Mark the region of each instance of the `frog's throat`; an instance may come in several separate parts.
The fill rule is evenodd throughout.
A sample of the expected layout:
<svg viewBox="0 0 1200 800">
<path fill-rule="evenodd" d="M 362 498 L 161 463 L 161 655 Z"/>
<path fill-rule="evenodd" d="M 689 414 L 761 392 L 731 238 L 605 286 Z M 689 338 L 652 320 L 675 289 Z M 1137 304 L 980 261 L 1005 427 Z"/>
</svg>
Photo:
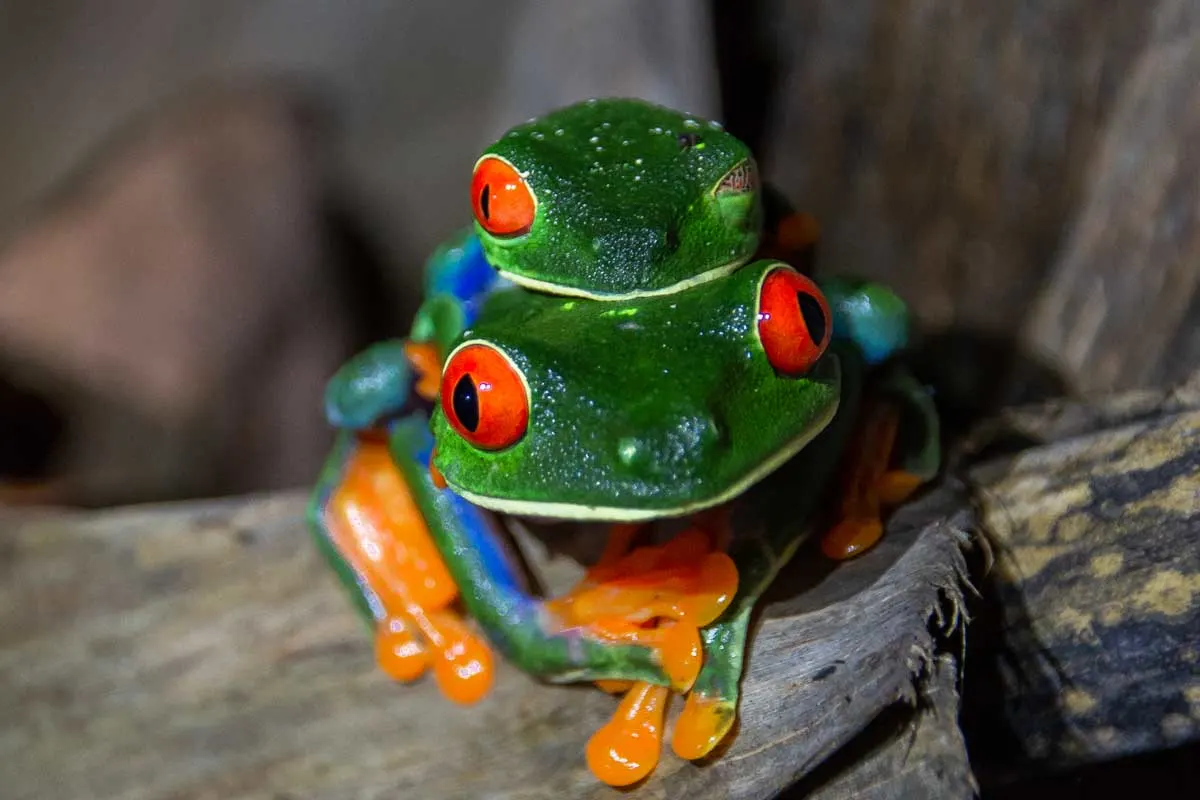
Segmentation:
<svg viewBox="0 0 1200 800">
<path fill-rule="evenodd" d="M 499 498 L 473 493 L 447 480 L 451 490 L 473 504 L 495 512 L 519 516 L 577 521 L 633 522 L 684 516 L 730 501 L 773 472 L 795 455 L 828 426 L 836 414 L 839 404 L 836 400 L 800 434 L 725 490 L 713 496 L 673 508 L 632 508 Z"/>
<path fill-rule="evenodd" d="M 617 302 L 643 298 L 671 295 L 728 275 L 750 261 L 752 256 L 747 256 L 730 262 L 663 288 L 644 290 L 637 290 L 625 293 L 600 293 L 577 287 L 532 278 L 504 270 L 497 270 L 499 275 L 526 289 L 553 295 L 576 297 L 600 301 Z"/>
</svg>

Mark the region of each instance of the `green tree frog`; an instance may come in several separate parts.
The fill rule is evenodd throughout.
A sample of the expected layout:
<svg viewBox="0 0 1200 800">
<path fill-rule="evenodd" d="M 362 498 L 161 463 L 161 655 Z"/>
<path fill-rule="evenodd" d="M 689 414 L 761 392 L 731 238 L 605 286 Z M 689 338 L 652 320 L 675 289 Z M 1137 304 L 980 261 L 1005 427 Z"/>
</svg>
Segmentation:
<svg viewBox="0 0 1200 800">
<path fill-rule="evenodd" d="M 460 703 L 481 700 L 494 678 L 493 647 L 518 667 L 547 681 L 593 681 L 624 696 L 611 722 L 593 735 L 584 757 L 601 781 L 626 786 L 647 776 L 659 759 L 670 693 L 687 694 L 670 743 L 679 757 L 707 757 L 733 728 L 751 611 L 760 595 L 808 536 L 822 508 L 836 515 L 820 542 L 826 556 L 845 559 L 867 550 L 880 536 L 882 510 L 901 502 L 939 469 L 938 421 L 928 394 L 892 357 L 907 344 L 907 316 L 903 303 L 883 286 L 845 279 L 814 280 L 790 264 L 811 254 L 812 230 L 805 217 L 767 209 L 752 154 L 718 124 L 636 100 L 608 99 L 581 102 L 514 128 L 482 153 L 469 184 L 474 223 L 434 252 L 426 268 L 425 298 L 408 338 L 377 344 L 349 361 L 328 384 L 326 414 L 341 432 L 309 504 L 309 525 L 374 632 L 377 660 L 389 676 L 410 681 L 431 670 L 442 692 Z M 530 594 L 504 544 L 498 521 L 506 515 L 613 522 L 607 550 L 575 589 L 558 598 Z M 676 520 L 674 539 L 646 540 L 664 520 Z M 902 421 L 917 434 L 898 437 Z"/>
</svg>

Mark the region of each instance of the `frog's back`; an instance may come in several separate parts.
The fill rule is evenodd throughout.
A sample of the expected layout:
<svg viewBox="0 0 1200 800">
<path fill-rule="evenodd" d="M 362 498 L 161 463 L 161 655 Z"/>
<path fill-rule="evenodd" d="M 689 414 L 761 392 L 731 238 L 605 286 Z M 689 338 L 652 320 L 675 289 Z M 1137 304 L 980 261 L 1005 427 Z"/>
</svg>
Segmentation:
<svg viewBox="0 0 1200 800">
<path fill-rule="evenodd" d="M 637 100 L 607 99 L 577 103 L 512 129 L 486 150 L 476 166 L 471 192 L 477 230 L 489 261 L 505 276 L 528 287 L 553 293 L 612 300 L 671 293 L 725 274 L 748 261 L 758 247 L 762 211 L 756 167 L 748 148 L 716 123 Z"/>
</svg>

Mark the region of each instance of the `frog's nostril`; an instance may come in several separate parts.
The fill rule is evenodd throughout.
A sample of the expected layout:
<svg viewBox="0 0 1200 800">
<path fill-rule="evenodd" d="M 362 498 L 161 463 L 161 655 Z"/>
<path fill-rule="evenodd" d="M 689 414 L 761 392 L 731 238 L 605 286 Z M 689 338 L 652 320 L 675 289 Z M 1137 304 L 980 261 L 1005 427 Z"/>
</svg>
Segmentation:
<svg viewBox="0 0 1200 800">
<path fill-rule="evenodd" d="M 715 419 L 693 416 L 680 416 L 659 427 L 648 427 L 633 435 L 622 436 L 615 441 L 617 461 L 630 473 L 645 476 L 671 476 L 686 473 L 712 456 L 714 448 L 720 448 L 725 437 L 724 428 Z"/>
<path fill-rule="evenodd" d="M 643 444 L 636 437 L 622 437 L 617 444 L 617 452 L 620 462 L 627 467 L 636 464 L 644 450 Z"/>
</svg>

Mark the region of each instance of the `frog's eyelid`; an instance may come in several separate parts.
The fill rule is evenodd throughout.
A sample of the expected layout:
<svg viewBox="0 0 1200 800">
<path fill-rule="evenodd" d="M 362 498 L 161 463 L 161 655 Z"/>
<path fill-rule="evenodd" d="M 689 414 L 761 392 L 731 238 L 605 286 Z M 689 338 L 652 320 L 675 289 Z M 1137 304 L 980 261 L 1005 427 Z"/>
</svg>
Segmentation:
<svg viewBox="0 0 1200 800">
<path fill-rule="evenodd" d="M 736 164 L 718 181 L 714 185 L 712 191 L 713 195 L 745 193 L 756 191 L 759 187 L 759 178 L 757 165 L 753 157 L 747 157 Z"/>
</svg>

